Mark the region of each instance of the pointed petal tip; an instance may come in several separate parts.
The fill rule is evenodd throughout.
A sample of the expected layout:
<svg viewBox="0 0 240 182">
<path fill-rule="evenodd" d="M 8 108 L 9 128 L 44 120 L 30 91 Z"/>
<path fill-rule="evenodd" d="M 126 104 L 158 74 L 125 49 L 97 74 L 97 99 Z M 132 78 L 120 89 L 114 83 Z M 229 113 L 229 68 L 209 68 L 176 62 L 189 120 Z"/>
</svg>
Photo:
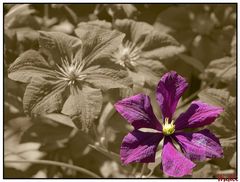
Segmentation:
<svg viewBox="0 0 240 182">
<path fill-rule="evenodd" d="M 184 93 L 187 88 L 188 88 L 188 84 L 185 78 L 178 74 L 177 73 L 176 71 L 172 71 L 165 73 L 160 80 L 157 87 L 156 93 L 157 101 L 162 111 L 162 114 L 165 119 L 167 117 L 171 119 L 176 109 L 176 107 L 180 98 Z"/>
</svg>

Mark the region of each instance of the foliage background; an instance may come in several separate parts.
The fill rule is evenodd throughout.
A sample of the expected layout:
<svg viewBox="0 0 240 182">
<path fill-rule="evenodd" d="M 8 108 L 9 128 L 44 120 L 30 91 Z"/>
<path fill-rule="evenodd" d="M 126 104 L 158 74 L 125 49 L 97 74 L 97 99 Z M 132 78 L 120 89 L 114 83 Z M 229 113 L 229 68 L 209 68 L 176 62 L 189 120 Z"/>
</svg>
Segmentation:
<svg viewBox="0 0 240 182">
<path fill-rule="evenodd" d="M 193 173 L 189 178 L 215 178 L 221 175 L 236 176 L 236 170 L 236 36 L 236 4 L 124 4 L 120 5 L 112 4 L 34 4 L 28 5 L 4 4 L 4 125 L 4 160 L 44 160 L 57 161 L 75 165 L 87 169 L 104 178 L 129 178 L 139 177 L 142 168 L 142 164 L 134 164 L 127 166 L 122 166 L 119 161 L 119 149 L 123 137 L 131 128 L 112 108 L 111 104 L 117 100 L 115 91 L 108 91 L 104 97 L 104 106 L 100 116 L 96 122 L 97 137 L 93 132 L 88 134 L 72 128 L 70 119 L 64 116 L 56 114 L 40 117 L 30 117 L 23 114 L 22 99 L 26 85 L 8 79 L 7 74 L 8 67 L 20 54 L 29 49 L 38 49 L 38 30 L 63 32 L 72 35 L 78 23 L 98 19 L 113 22 L 117 19 L 128 18 L 149 23 L 158 31 L 168 33 L 178 40 L 186 48 L 184 52 L 162 62 L 169 70 L 175 70 L 189 81 L 189 88 L 180 102 L 177 113 L 185 111 L 191 100 L 198 98 L 211 104 L 224 107 L 225 111 L 223 115 L 209 127 L 212 132 L 220 138 L 221 143 L 224 148 L 224 158 L 210 160 L 206 162 L 199 162 Z M 4 162 L 4 178 L 88 178 L 89 175 L 69 168 L 46 164 L 20 163 Z M 165 178 L 159 166 L 160 160 L 156 160 L 156 163 L 150 164 L 144 170 L 145 175 L 152 174 L 148 177 Z M 154 96 L 156 91 L 143 88 L 139 88 L 138 92 L 144 92 L 150 94 L 156 115 L 158 111 Z M 22 6 L 20 11 L 13 11 L 16 6 Z M 158 153 L 157 159 L 161 158 Z"/>
</svg>

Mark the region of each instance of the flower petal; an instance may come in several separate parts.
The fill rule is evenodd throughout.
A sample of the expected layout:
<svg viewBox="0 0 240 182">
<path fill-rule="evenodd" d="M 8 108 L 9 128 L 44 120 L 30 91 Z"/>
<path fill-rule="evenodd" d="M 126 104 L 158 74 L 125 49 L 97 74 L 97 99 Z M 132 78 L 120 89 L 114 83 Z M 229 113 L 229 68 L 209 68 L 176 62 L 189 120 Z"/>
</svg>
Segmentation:
<svg viewBox="0 0 240 182">
<path fill-rule="evenodd" d="M 42 114 L 51 113 L 56 111 L 60 111 L 63 104 L 67 97 L 66 88 L 67 90 L 67 84 L 64 82 L 57 82 L 49 77 L 45 78 L 41 77 L 36 77 L 31 80 L 31 81 L 26 88 L 23 99 L 23 104 L 24 112 L 28 113 L 37 114 Z"/>
<path fill-rule="evenodd" d="M 196 164 L 195 164 L 187 158 L 181 153 L 177 151 L 173 144 L 170 137 L 165 137 L 164 142 L 162 154 L 162 164 L 163 172 L 168 175 L 170 176 L 177 177 L 181 177 L 185 175 L 187 175 L 191 173 L 193 166 L 194 168 Z"/>
<path fill-rule="evenodd" d="M 78 51 L 80 51 L 82 44 L 81 40 L 75 37 L 68 35 L 64 33 L 58 32 L 47 32 L 41 31 L 40 34 L 39 41 L 39 45 L 41 49 L 43 49 L 44 52 L 49 53 L 55 63 L 56 62 L 57 64 L 61 64 L 61 59 L 70 59 L 74 58 Z"/>
<path fill-rule="evenodd" d="M 125 19 L 121 20 L 119 19 L 115 21 L 115 28 L 121 32 L 125 33 L 126 35 L 125 39 L 127 39 L 127 40 L 135 43 L 136 44 L 141 44 L 144 40 L 146 36 L 150 33 L 153 28 L 150 24 L 143 22 L 137 22 L 133 20 L 127 19 Z"/>
<path fill-rule="evenodd" d="M 75 31 L 76 35 L 81 39 L 83 44 L 82 49 L 82 59 L 84 59 L 86 67 L 88 67 L 92 64 L 98 61 L 98 62 L 104 60 L 105 62 L 101 62 L 101 65 L 106 65 L 106 61 L 111 59 L 113 51 L 117 50 L 117 49 L 122 42 L 122 40 L 124 36 L 125 35 L 120 32 L 115 30 L 110 30 L 105 27 L 99 26 L 96 24 L 91 23 L 93 22 L 87 23 L 83 22 L 79 24 L 78 23 L 78 27 Z"/>
<path fill-rule="evenodd" d="M 92 88 L 88 86 L 84 85 L 82 85 L 81 89 L 77 87 L 73 88 L 71 94 L 66 101 L 63 106 L 62 111 L 63 114 L 71 116 L 75 125 L 80 129 L 87 131 L 91 127 L 94 120 L 98 118 L 102 108 L 102 94 L 100 89 Z"/>
<path fill-rule="evenodd" d="M 8 70 L 8 77 L 13 80 L 22 82 L 26 83 L 30 82 L 31 78 L 33 77 L 44 76 L 48 75 L 48 76 L 52 75 L 53 77 L 55 74 L 55 72 L 51 70 L 50 66 L 46 60 L 38 52 L 34 50 L 28 50 L 19 56 L 10 66 Z"/>
<path fill-rule="evenodd" d="M 211 124 L 220 114 L 222 111 L 223 113 L 223 108 L 209 105 L 200 101 L 193 101 L 190 106 L 186 112 L 181 114 L 176 120 L 175 125 L 176 123 L 176 130 L 180 130 L 186 128 L 191 128 L 202 127 L 202 126 Z"/>
<path fill-rule="evenodd" d="M 157 119 L 153 112 L 149 96 L 143 94 L 139 94 L 122 100 L 117 102 L 115 105 L 116 110 L 127 120 L 129 121 L 129 123 L 133 125 L 135 129 L 144 128 L 150 128 L 154 129 L 159 130 L 162 128 L 160 123 Z"/>
<path fill-rule="evenodd" d="M 123 70 L 118 70 L 107 68 L 102 68 L 98 66 L 92 66 L 83 71 L 82 74 L 86 74 L 88 75 L 85 79 L 85 81 L 91 84 L 96 88 L 100 88 L 104 91 L 114 88 L 125 88 L 128 86 L 132 85 L 132 80 L 128 76 L 128 72 Z"/>
<path fill-rule="evenodd" d="M 204 160 L 207 158 L 218 158 L 223 156 L 223 150 L 220 144 L 219 139 L 214 136 L 209 130 L 205 129 L 198 132 L 192 133 L 179 133 L 174 135 L 175 139 L 179 144 L 187 157 L 191 160 Z"/>
<path fill-rule="evenodd" d="M 151 50 L 168 46 L 180 46 L 180 44 L 171 36 L 165 33 L 162 33 L 153 29 L 145 38 L 145 39 L 142 45 L 142 51 L 147 51 Z"/>
<path fill-rule="evenodd" d="M 163 75 L 163 76 L 158 84 L 157 91 L 156 96 L 157 94 L 157 99 L 158 103 L 160 106 L 162 113 L 163 118 L 164 118 L 168 117 L 170 121 L 171 120 L 174 112 L 175 112 L 177 104 L 180 98 L 183 94 L 184 92 L 187 88 L 188 84 L 184 78 L 176 73 L 175 71 L 171 71 Z"/>
<path fill-rule="evenodd" d="M 138 130 L 134 130 L 124 137 L 121 147 L 120 152 L 121 159 L 124 164 L 128 164 L 132 162 L 141 162 L 145 163 L 154 162 L 155 160 L 155 156 L 157 148 L 157 147 L 163 136 L 161 133 L 142 132 Z"/>
</svg>

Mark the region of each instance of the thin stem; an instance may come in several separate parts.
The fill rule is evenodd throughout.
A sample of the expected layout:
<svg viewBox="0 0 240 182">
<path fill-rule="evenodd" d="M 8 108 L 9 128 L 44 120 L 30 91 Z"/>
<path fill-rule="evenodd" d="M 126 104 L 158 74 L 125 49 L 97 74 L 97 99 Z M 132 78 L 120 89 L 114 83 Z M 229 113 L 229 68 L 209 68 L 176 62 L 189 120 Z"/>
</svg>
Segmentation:
<svg viewBox="0 0 240 182">
<path fill-rule="evenodd" d="M 147 167 L 147 163 L 144 163 L 142 166 L 140 177 L 141 178 L 142 178 Z"/>
<path fill-rule="evenodd" d="M 70 8 L 69 9 L 68 5 L 65 5 L 63 6 L 67 12 L 70 16 L 76 26 L 78 20 L 77 16 L 74 11 Z"/>
<path fill-rule="evenodd" d="M 33 163 L 38 164 L 53 165 L 63 167 L 69 168 L 88 175 L 94 178 L 101 178 L 100 176 L 88 170 L 78 166 L 68 164 L 61 162 L 46 160 L 6 160 L 3 162 L 8 163 Z"/>
<path fill-rule="evenodd" d="M 231 64 L 226 68 L 222 71 L 213 79 L 204 86 L 202 88 L 191 95 L 186 99 L 182 102 L 180 106 L 177 107 L 180 108 L 184 106 L 189 102 L 195 97 L 203 90 L 207 88 L 209 86 L 215 82 L 217 82 L 223 75 L 224 74 L 236 64 L 236 62 L 234 62 Z"/>
<path fill-rule="evenodd" d="M 43 19 L 44 23 L 43 21 L 45 27 L 47 27 L 47 20 L 49 16 L 49 11 L 48 7 L 49 9 L 48 4 L 44 4 L 44 15 Z"/>
<path fill-rule="evenodd" d="M 135 175 L 138 169 L 139 165 L 139 164 L 138 162 L 135 166 L 134 168 L 133 166 L 133 169 L 131 173 L 132 176 L 136 176 Z"/>
<path fill-rule="evenodd" d="M 147 178 L 150 178 L 152 175 L 154 171 L 155 170 L 151 170 L 149 174 L 148 173 Z"/>
</svg>

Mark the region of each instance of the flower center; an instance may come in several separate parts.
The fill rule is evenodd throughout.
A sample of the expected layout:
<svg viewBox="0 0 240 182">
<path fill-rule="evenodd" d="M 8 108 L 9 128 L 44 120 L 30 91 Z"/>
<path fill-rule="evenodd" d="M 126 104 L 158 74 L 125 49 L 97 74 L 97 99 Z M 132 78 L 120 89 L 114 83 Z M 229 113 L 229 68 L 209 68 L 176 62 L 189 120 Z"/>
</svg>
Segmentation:
<svg viewBox="0 0 240 182">
<path fill-rule="evenodd" d="M 175 131 L 175 129 L 174 120 L 171 121 L 171 123 L 169 123 L 169 118 L 165 118 L 165 123 L 163 125 L 162 131 L 164 135 L 170 135 L 174 133 Z"/>
<path fill-rule="evenodd" d="M 112 59 L 113 59 L 119 64 L 124 67 L 131 67 L 135 65 L 136 65 L 136 60 L 139 59 L 141 50 L 137 47 L 135 43 L 128 41 L 124 44 L 121 44 L 117 51 L 112 55 Z"/>
<path fill-rule="evenodd" d="M 77 82 L 75 81 L 81 81 L 85 79 L 86 75 L 82 74 L 82 72 L 84 65 L 81 61 L 77 61 L 76 59 L 71 59 L 70 62 L 70 64 L 68 58 L 61 58 L 61 66 L 59 65 L 57 65 L 58 70 L 55 70 L 58 75 L 56 77 L 61 80 L 67 81 L 68 83 L 68 85 L 73 85 Z"/>
</svg>

